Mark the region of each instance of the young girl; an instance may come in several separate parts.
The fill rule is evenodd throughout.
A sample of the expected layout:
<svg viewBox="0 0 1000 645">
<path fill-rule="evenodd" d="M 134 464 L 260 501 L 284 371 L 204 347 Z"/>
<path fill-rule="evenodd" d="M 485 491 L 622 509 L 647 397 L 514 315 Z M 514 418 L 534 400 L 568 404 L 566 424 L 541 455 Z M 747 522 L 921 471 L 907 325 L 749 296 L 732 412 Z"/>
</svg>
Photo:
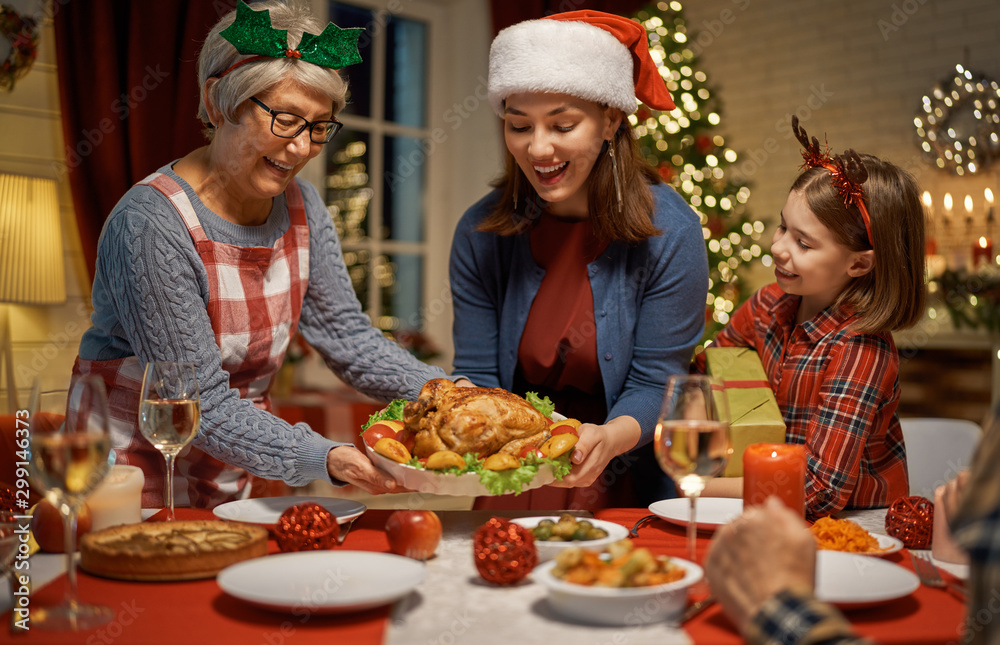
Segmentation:
<svg viewBox="0 0 1000 645">
<path fill-rule="evenodd" d="M 898 354 L 890 332 L 914 326 L 924 311 L 924 227 L 918 186 L 908 173 L 890 163 L 851 151 L 833 157 L 819 149 L 818 140 L 809 138 L 793 116 L 792 127 L 804 147 L 805 170 L 793 183 L 772 242 L 776 282 L 761 289 L 735 313 L 728 326 L 718 334 L 714 345 L 752 347 L 758 352 L 787 425 L 787 443 L 805 444 L 807 454 L 806 513 L 812 519 L 847 508 L 885 507 L 908 492 L 905 449 L 896 410 L 899 397 Z M 742 479 L 718 479 L 710 483 L 705 495 L 741 496 Z M 704 353 L 695 360 L 698 370 L 704 371 Z"/>
</svg>

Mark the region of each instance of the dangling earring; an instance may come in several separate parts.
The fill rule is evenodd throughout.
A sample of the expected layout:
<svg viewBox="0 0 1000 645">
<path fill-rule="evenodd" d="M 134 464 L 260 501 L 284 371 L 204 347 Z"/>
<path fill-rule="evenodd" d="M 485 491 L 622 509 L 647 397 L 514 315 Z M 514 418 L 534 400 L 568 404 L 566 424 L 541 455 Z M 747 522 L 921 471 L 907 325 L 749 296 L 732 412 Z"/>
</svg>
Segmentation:
<svg viewBox="0 0 1000 645">
<path fill-rule="evenodd" d="M 517 189 L 515 189 L 513 197 L 513 211 L 516 215 L 517 212 L 518 202 L 518 193 Z"/>
<path fill-rule="evenodd" d="M 612 170 L 616 194 L 618 208 L 618 212 L 621 213 L 623 209 L 623 203 L 621 190 L 618 173 L 616 158 L 614 152 L 614 140 L 606 141 L 608 148 L 608 154 L 611 160 Z"/>
</svg>

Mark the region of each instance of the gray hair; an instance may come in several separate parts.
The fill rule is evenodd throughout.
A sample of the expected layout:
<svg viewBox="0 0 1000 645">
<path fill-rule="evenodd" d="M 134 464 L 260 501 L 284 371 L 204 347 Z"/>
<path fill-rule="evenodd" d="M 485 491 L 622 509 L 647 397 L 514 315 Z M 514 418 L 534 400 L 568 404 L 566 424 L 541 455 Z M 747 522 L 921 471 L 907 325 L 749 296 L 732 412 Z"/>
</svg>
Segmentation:
<svg viewBox="0 0 1000 645">
<path fill-rule="evenodd" d="M 252 96 L 265 92 L 281 82 L 289 79 L 326 95 L 331 101 L 334 115 L 338 114 L 346 105 L 347 83 L 336 70 L 291 58 L 265 58 L 236 68 L 217 81 L 210 90 L 210 99 L 229 123 L 237 123 L 239 108 Z M 220 36 L 220 32 L 233 23 L 236 12 L 232 11 L 220 19 L 208 34 L 200 52 L 198 64 L 199 100 L 198 117 L 207 127 L 206 133 L 210 140 L 215 133 L 206 111 L 204 87 L 208 80 L 221 74 L 241 59 L 250 58 L 239 54 L 233 45 Z M 305 7 L 285 3 L 280 0 L 266 0 L 252 4 L 254 11 L 269 10 L 272 28 L 287 30 L 288 46 L 294 49 L 298 44 L 304 31 L 319 35 L 324 28 Z"/>
</svg>

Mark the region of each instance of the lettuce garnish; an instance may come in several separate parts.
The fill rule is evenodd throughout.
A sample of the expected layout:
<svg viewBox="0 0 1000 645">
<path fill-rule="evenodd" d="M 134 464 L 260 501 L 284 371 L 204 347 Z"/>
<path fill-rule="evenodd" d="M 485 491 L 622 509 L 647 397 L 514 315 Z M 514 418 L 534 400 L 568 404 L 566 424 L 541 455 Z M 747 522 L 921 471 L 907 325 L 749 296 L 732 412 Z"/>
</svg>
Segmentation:
<svg viewBox="0 0 1000 645">
<path fill-rule="evenodd" d="M 376 422 L 384 420 L 403 420 L 403 409 L 406 402 L 404 399 L 395 399 L 388 404 L 386 408 L 371 415 L 366 423 L 362 426 L 362 432 Z"/>
<path fill-rule="evenodd" d="M 555 406 L 548 396 L 543 397 L 539 397 L 538 393 L 534 392 L 527 392 L 525 398 L 528 402 L 547 418 L 551 418 L 551 416 L 554 412 Z"/>
</svg>

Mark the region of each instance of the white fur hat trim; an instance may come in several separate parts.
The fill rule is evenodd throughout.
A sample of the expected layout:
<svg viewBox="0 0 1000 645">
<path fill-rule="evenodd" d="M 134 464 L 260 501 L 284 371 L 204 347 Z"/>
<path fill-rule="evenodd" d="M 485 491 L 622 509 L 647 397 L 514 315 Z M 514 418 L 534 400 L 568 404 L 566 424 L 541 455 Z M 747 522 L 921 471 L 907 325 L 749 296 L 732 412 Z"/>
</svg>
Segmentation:
<svg viewBox="0 0 1000 645">
<path fill-rule="evenodd" d="M 631 115 L 637 108 L 633 75 L 633 58 L 628 48 L 609 32 L 584 22 L 540 19 L 516 24 L 501 31 L 493 41 L 490 53 L 488 96 L 494 111 L 502 118 L 506 96 L 519 92 L 546 92 L 567 94 L 621 109 Z"/>
</svg>

